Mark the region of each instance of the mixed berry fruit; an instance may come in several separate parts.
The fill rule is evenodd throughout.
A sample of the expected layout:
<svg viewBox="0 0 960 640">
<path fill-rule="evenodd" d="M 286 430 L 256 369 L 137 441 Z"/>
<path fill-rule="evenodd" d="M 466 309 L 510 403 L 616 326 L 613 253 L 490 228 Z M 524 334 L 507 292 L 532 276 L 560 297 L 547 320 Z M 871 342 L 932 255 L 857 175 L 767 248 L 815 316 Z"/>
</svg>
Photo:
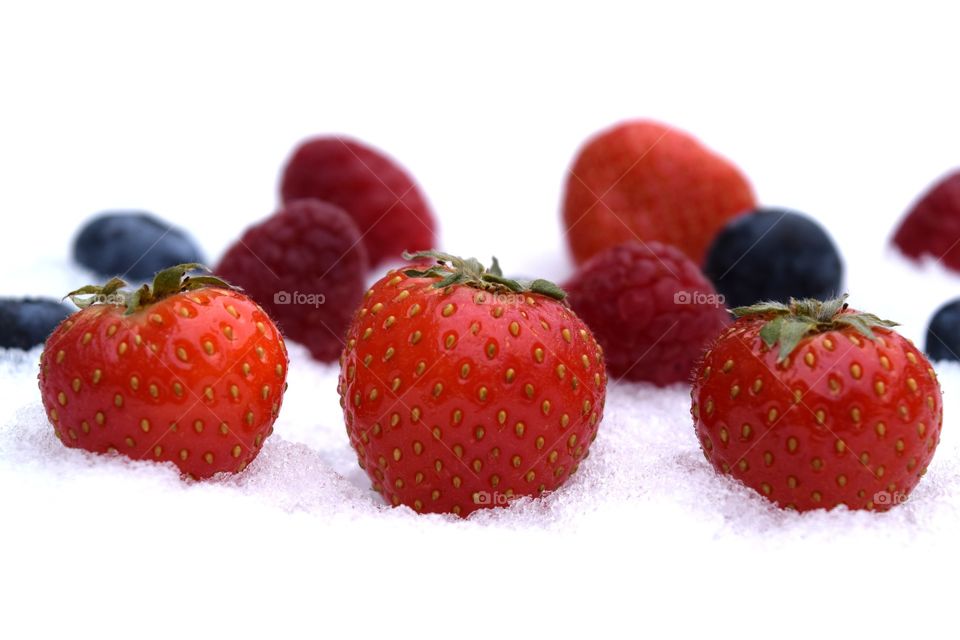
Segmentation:
<svg viewBox="0 0 960 640">
<path fill-rule="evenodd" d="M 150 214 L 141 212 L 109 212 L 98 215 L 85 225 L 74 240 L 74 258 L 79 264 L 104 277 L 118 276 L 140 282 L 148 280 L 159 271 L 178 264 L 204 262 L 198 247 L 186 232 Z"/>
<path fill-rule="evenodd" d="M 885 510 L 905 500 L 925 472 L 939 442 L 942 423 L 942 399 L 935 373 L 922 353 L 890 327 L 895 324 L 848 308 L 842 298 L 824 302 L 805 300 L 764 304 L 733 310 L 739 319 L 718 338 L 702 359 L 692 389 L 692 415 L 704 455 L 719 472 L 730 475 L 781 506 L 803 511 L 844 505 L 849 508 Z"/>
<path fill-rule="evenodd" d="M 708 149 L 688 134 L 654 122 L 635 121 L 621 124 L 598 134 L 580 150 L 569 172 L 563 206 L 563 220 L 574 259 L 580 264 L 603 249 L 631 240 L 656 241 L 675 246 L 696 263 L 701 264 L 711 238 L 727 220 L 756 207 L 756 201 L 751 185 L 736 166 Z"/>
<path fill-rule="evenodd" d="M 728 315 L 720 298 L 695 264 L 676 248 L 655 242 L 644 244 L 629 242 L 602 251 L 583 264 L 572 279 L 564 285 L 571 307 L 593 331 L 604 349 L 608 372 L 617 378 L 640 381 L 649 381 L 661 386 L 681 382 L 689 382 L 693 368 L 703 349 L 728 323 Z"/>
<path fill-rule="evenodd" d="M 241 239 L 228 249 L 216 270 L 218 274 L 241 288 L 267 311 L 288 337 L 306 345 L 314 358 L 323 361 L 336 361 L 343 348 L 346 329 L 363 294 L 368 261 L 359 230 L 353 220 L 340 207 L 318 200 L 299 200 L 289 204 L 268 219 L 246 230 Z"/>
<path fill-rule="evenodd" d="M 158 273 L 151 287 L 146 285 L 132 292 L 122 289 L 124 282 L 115 279 L 102 286 L 87 286 L 69 295 L 83 308 L 64 320 L 49 338 L 41 358 L 39 381 L 44 407 L 57 437 L 66 445 L 98 453 L 116 452 L 134 459 L 171 462 L 193 478 L 207 478 L 218 472 L 239 472 L 254 459 L 272 430 L 285 391 L 288 360 L 283 338 L 266 313 L 249 298 L 215 277 L 187 275 L 199 265 L 180 265 Z"/>
<path fill-rule="evenodd" d="M 308 139 L 295 149 L 282 172 L 280 211 L 248 229 L 226 252 L 215 271 L 243 289 L 211 275 L 193 275 L 202 253 L 186 233 L 147 213 L 111 211 L 90 221 L 74 240 L 75 261 L 100 274 L 154 282 L 128 292 L 119 278 L 71 293 L 81 310 L 71 315 L 60 302 L 42 299 L 0 299 L 0 347 L 27 349 L 46 341 L 39 377 L 42 399 L 55 433 L 66 446 L 172 463 L 194 479 L 244 469 L 273 430 L 286 386 L 287 356 L 281 330 L 321 361 L 341 360 L 338 388 L 349 440 L 374 487 L 389 504 L 461 515 L 560 488 L 586 458 L 603 416 L 608 371 L 618 378 L 664 385 L 690 382 L 695 429 L 709 463 L 782 506 L 803 510 L 818 508 L 887 509 L 907 498 L 931 461 L 942 428 L 942 400 L 935 374 L 923 354 L 875 315 L 850 310 L 838 296 L 843 284 L 843 260 L 827 232 L 814 220 L 789 210 L 758 206 L 752 186 L 737 167 L 684 132 L 649 121 L 631 121 L 600 132 L 580 149 L 567 178 L 562 214 L 567 240 L 578 269 L 563 290 L 546 281 L 505 278 L 495 259 L 490 267 L 437 251 L 437 223 L 424 195 L 410 174 L 384 153 L 357 141 L 333 135 Z M 960 172 L 945 177 L 917 202 L 892 238 L 909 257 L 931 256 L 960 271 Z M 941 307 L 929 325 L 926 348 L 932 359 L 960 359 L 960 300 Z M 370 269 L 403 256 L 414 263 L 390 271 L 363 294 Z"/>
<path fill-rule="evenodd" d="M 56 300 L 41 298 L 0 298 L 0 347 L 26 350 L 43 343 L 56 326 L 71 312 L 70 308 Z"/>
<path fill-rule="evenodd" d="M 367 293 L 351 327 L 341 363 L 339 391 L 349 438 L 376 491 L 392 505 L 406 505 L 419 512 L 450 512 L 464 517 L 479 508 L 501 506 L 519 496 L 537 496 L 556 489 L 577 471 L 597 433 L 603 413 L 606 383 L 602 351 L 587 326 L 563 303 L 563 291 L 542 279 L 525 285 L 503 277 L 495 260 L 489 270 L 473 259 L 466 260 L 434 251 L 408 256 L 416 266 L 388 272 Z"/>
<path fill-rule="evenodd" d="M 825 230 L 810 217 L 783 209 L 761 208 L 732 220 L 714 237 L 707 254 L 704 270 L 730 307 L 749 305 L 761 301 L 787 301 L 791 298 L 807 298 L 826 299 L 838 296 L 842 289 L 843 267 L 838 250 Z"/>
</svg>

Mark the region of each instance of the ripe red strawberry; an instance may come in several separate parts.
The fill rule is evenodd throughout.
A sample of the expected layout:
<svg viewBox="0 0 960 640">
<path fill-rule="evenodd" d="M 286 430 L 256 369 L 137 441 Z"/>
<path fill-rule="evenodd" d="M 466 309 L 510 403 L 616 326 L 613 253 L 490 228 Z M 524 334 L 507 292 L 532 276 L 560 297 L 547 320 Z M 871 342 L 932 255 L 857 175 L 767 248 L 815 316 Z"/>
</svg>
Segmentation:
<svg viewBox="0 0 960 640">
<path fill-rule="evenodd" d="M 315 198 L 335 204 L 351 215 L 360 230 L 372 266 L 399 258 L 402 252 L 428 249 L 435 244 L 437 224 L 426 199 L 415 181 L 398 163 L 381 152 L 357 141 L 338 136 L 312 138 L 302 143 L 291 156 L 283 172 L 280 194 L 284 203 L 306 198 Z"/>
<path fill-rule="evenodd" d="M 371 287 L 351 327 L 341 363 L 339 390 L 350 441 L 376 489 L 392 505 L 406 504 L 419 512 L 450 512 L 464 516 L 479 508 L 500 506 L 517 496 L 534 496 L 556 489 L 578 468 L 597 432 L 604 408 L 606 377 L 601 350 L 587 328 L 563 302 L 563 291 L 540 279 L 526 287 L 502 277 L 496 261 L 489 271 L 473 259 L 465 260 L 432 251 L 407 257 L 438 261 L 432 266 L 390 272 Z"/>
<path fill-rule="evenodd" d="M 63 321 L 48 339 L 41 361 L 39 384 L 44 405 L 57 437 L 67 446 L 100 453 L 117 451 L 134 459 L 171 461 L 184 473 L 201 479 L 222 471 L 241 471 L 258 453 L 266 437 L 270 435 L 282 402 L 288 361 L 282 337 L 265 312 L 249 298 L 210 276 L 184 276 L 199 265 L 181 265 L 158 273 L 151 288 L 146 286 L 132 293 L 120 289 L 125 284 L 116 278 L 102 287 L 89 286 L 69 294 L 83 308 Z"/>
<path fill-rule="evenodd" d="M 913 207 L 901 223 L 894 237 L 893 241 L 906 256 L 916 259 L 926 256 L 942 262 L 949 268 L 960 271 L 960 171 L 956 171 L 935 184 Z"/>
<path fill-rule="evenodd" d="M 674 247 L 654 242 L 647 244 L 629 242 L 604 250 L 585 263 L 565 286 L 571 306 L 595 333 L 605 352 L 608 371 L 611 375 L 633 380 L 649 381 L 661 386 L 679 382 L 689 383 L 692 370 L 705 345 L 716 337 L 729 322 L 729 316 L 719 295 L 694 263 Z"/>
<path fill-rule="evenodd" d="M 722 334 L 703 359 L 692 390 L 692 414 L 704 454 L 717 470 L 733 476 L 780 506 L 802 511 L 844 505 L 852 509 L 886 510 L 906 499 L 926 470 L 941 436 L 942 396 L 933 369 L 917 347 L 889 328 L 895 324 L 848 308 L 842 299 L 823 303 L 813 300 L 791 301 L 789 306 L 773 302 L 733 310 L 739 320 Z"/>
<path fill-rule="evenodd" d="M 756 200 L 750 184 L 736 166 L 706 148 L 689 134 L 651 121 L 633 121 L 620 124 L 597 135 L 578 152 L 567 181 L 563 214 L 569 242 L 575 261 L 583 262 L 603 249 L 629 240 L 658 241 L 676 246 L 700 266 L 713 237 L 730 218 L 755 208 Z"/>
</svg>

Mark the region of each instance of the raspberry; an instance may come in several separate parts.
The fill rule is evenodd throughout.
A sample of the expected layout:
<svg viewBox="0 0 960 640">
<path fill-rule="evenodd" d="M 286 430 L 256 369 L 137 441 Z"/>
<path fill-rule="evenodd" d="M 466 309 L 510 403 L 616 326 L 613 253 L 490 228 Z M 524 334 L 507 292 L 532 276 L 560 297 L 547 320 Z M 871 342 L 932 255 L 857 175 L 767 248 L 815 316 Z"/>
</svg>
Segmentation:
<svg viewBox="0 0 960 640">
<path fill-rule="evenodd" d="M 604 350 L 608 370 L 613 376 L 638 381 L 650 381 L 660 386 L 689 381 L 691 372 L 705 345 L 719 334 L 729 321 L 728 316 L 712 286 L 695 264 L 676 248 L 655 242 L 646 245 L 630 242 L 607 249 L 586 262 L 565 286 L 571 306 L 593 331 Z"/>
<path fill-rule="evenodd" d="M 688 134 L 663 125 L 647 121 L 634 121 L 621 124 L 594 137 L 580 151 L 570 171 L 564 200 L 564 221 L 574 259 L 580 264 L 605 248 L 630 240 L 657 241 L 674 245 L 698 264 L 702 264 L 706 250 L 715 234 L 730 218 L 754 208 L 756 203 L 752 189 L 746 178 L 733 164 L 709 150 Z"/>
<path fill-rule="evenodd" d="M 317 200 L 300 200 L 290 204 L 262 222 L 247 229 L 240 240 L 228 249 L 216 271 L 223 278 L 243 288 L 278 324 L 286 336 L 307 346 L 314 358 L 323 361 L 332 361 L 338 358 L 343 347 L 343 336 L 363 295 L 368 264 L 366 251 L 360 240 L 360 233 L 352 219 L 339 207 Z"/>
<path fill-rule="evenodd" d="M 356 141 L 338 137 L 318 137 L 306 141 L 299 146 L 289 160 L 282 177 L 281 196 L 284 203 L 304 198 L 316 198 L 338 205 L 352 217 L 363 235 L 363 241 L 371 261 L 371 267 L 386 261 L 399 260 L 403 251 L 431 250 L 436 244 L 436 222 L 423 195 L 411 176 L 394 161 L 378 151 Z"/>
<path fill-rule="evenodd" d="M 954 270 L 960 270 L 960 171 L 956 171 L 944 178 L 923 195 L 902 222 L 893 239 L 894 244 L 906 255 L 917 260 L 927 254 Z"/>
</svg>

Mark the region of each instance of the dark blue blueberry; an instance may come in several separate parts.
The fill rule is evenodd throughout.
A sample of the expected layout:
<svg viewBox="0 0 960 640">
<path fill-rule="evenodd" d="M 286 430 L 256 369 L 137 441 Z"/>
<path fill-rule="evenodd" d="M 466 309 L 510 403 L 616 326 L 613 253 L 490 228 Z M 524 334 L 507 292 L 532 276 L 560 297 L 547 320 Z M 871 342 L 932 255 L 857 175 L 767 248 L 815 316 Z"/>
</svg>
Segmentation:
<svg viewBox="0 0 960 640">
<path fill-rule="evenodd" d="M 201 252 L 192 239 L 183 231 L 149 214 L 140 212 L 109 212 L 97 216 L 83 227 L 74 242 L 74 257 L 77 262 L 102 276 L 116 276 L 135 281 L 145 281 L 151 279 L 156 272 L 173 265 L 194 262 L 204 262 Z"/>
<path fill-rule="evenodd" d="M 711 279 L 719 293 L 724 294 L 727 307 L 743 306 L 766 300 L 786 302 L 791 298 L 815 298 L 823 300 L 835 297 L 841 293 L 843 274 L 842 260 L 832 240 L 820 225 L 805 215 L 782 209 L 764 208 L 741 216 L 728 223 L 715 238 L 707 254 L 704 272 Z"/>
<path fill-rule="evenodd" d="M 72 309 L 56 300 L 40 298 L 0 298 L 0 347 L 23 349 L 26 350 L 43 343 L 50 334 L 63 319 L 72 313 Z"/>
<path fill-rule="evenodd" d="M 926 337 L 925 351 L 931 360 L 937 361 L 944 360 L 960 360 L 960 318 L 960 297 L 940 307 L 935 313 L 930 322 Z"/>
</svg>

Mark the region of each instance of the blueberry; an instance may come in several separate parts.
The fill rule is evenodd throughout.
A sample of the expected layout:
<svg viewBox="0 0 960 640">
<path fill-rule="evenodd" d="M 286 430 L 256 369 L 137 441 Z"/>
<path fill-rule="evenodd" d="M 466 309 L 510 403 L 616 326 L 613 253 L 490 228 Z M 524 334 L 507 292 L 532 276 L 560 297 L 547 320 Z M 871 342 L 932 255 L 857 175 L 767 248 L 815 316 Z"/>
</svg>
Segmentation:
<svg viewBox="0 0 960 640">
<path fill-rule="evenodd" d="M 925 351 L 931 360 L 937 361 L 944 360 L 960 360 L 960 297 L 942 306 L 936 311 L 929 324 L 926 337 Z"/>
<path fill-rule="evenodd" d="M 823 300 L 835 297 L 842 291 L 843 265 L 837 249 L 830 237 L 820 225 L 805 215 L 783 209 L 761 208 L 732 220 L 715 237 L 708 252 L 704 272 L 723 296 L 728 307 L 746 306 L 765 299 L 786 302 L 790 298 L 815 298 Z"/>
<path fill-rule="evenodd" d="M 0 298 L 0 347 L 22 349 L 26 350 L 43 343 L 50 334 L 63 319 L 73 312 L 70 308 L 56 300 L 43 298 Z"/>
<path fill-rule="evenodd" d="M 140 212 L 109 212 L 98 215 L 83 227 L 74 242 L 74 257 L 77 262 L 104 277 L 117 276 L 136 281 L 150 280 L 156 272 L 177 264 L 203 261 L 200 250 L 185 232 L 149 214 Z"/>
</svg>

